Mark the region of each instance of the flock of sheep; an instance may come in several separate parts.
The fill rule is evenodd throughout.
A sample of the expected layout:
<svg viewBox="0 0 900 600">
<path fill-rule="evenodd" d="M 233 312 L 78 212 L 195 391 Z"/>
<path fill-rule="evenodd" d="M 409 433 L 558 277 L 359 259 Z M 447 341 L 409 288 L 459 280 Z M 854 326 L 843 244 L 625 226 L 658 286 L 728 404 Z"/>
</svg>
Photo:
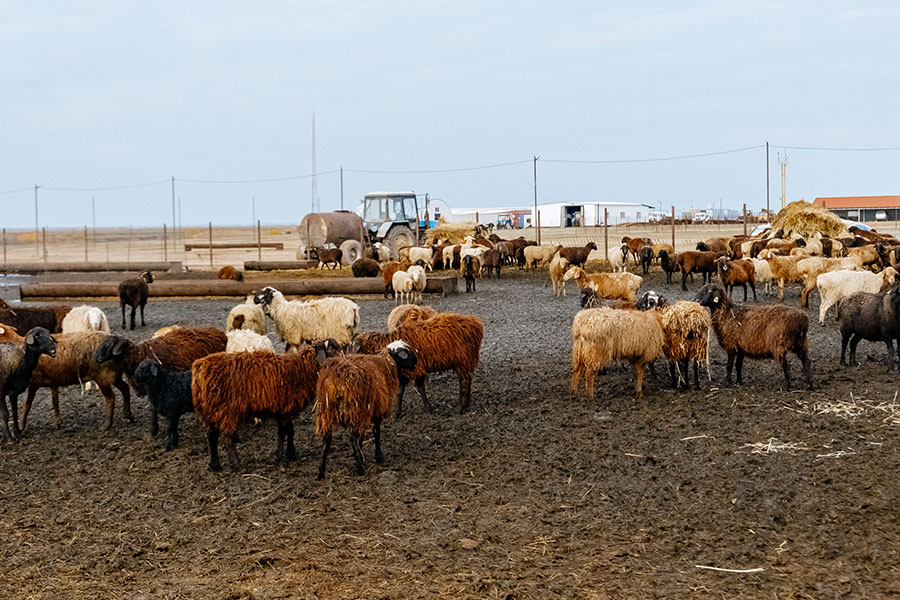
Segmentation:
<svg viewBox="0 0 900 600">
<path fill-rule="evenodd" d="M 43 386 L 51 389 L 55 426 L 60 427 L 59 388 L 93 382 L 107 403 L 103 429 L 112 427 L 116 400 L 113 388 L 120 390 L 124 418 L 132 421 L 131 392 L 148 397 L 151 409 L 150 434 L 157 435 L 159 415 L 166 419 L 165 449 L 177 448 L 180 416 L 193 411 L 208 433 L 210 469 L 220 470 L 219 445 L 220 436 L 231 468 L 241 469 L 236 447 L 238 425 L 249 420 L 266 417 L 277 421 L 277 459 L 295 458 L 293 420 L 302 412 L 312 408 L 323 448 L 318 478 L 323 477 L 334 430 L 341 427 L 348 429 L 357 472 L 363 474 L 362 438 L 371 429 L 375 443 L 375 460 L 382 462 L 381 422 L 395 410 L 400 415 L 406 384 L 414 382 L 426 408 L 430 408 L 425 389 L 427 374 L 455 370 L 460 383 L 460 411 L 465 410 L 470 400 L 472 375 L 478 365 L 484 327 L 478 318 L 409 305 L 398 306 L 390 315 L 388 333 L 359 333 L 359 306 L 348 298 L 330 297 L 309 301 L 287 300 L 278 290 L 266 286 L 229 311 L 224 331 L 214 327 L 165 326 L 140 344 L 111 333 L 105 314 L 97 307 L 53 305 L 12 307 L 0 300 L 0 415 L 6 440 L 13 441 L 24 431 L 35 394 Z M 136 308 L 144 309 L 152 276 L 146 272 L 118 286 L 125 328 L 125 306 L 132 306 L 132 329 Z M 276 334 L 284 341 L 285 351 L 277 354 L 267 334 L 267 318 L 274 322 Z M 20 421 L 18 410 L 18 395 L 28 391 Z"/>
<path fill-rule="evenodd" d="M 479 363 L 484 328 L 480 318 L 419 307 L 428 268 L 458 268 L 473 292 L 475 279 L 512 264 L 524 269 L 547 265 L 555 296 L 564 293 L 570 279 L 581 289 L 583 309 L 573 317 L 571 393 L 577 397 L 583 378 L 586 394 L 593 398 L 595 375 L 616 359 L 627 361 L 635 368 L 637 393 L 641 395 L 644 370 L 662 355 L 668 360 L 672 387 L 688 387 L 692 366 L 694 387 L 699 389 L 699 367 L 708 363 L 710 329 L 727 355 L 727 382 L 741 383 L 744 358 L 769 358 L 781 364 L 788 389 L 792 383 L 788 356 L 799 356 L 807 386 L 813 386 L 808 347 L 808 317 L 803 310 L 782 304 L 738 304 L 730 296 L 735 286 L 750 287 L 755 301 L 757 283 L 769 290 L 793 282 L 802 283 L 801 302 L 805 308 L 812 290 L 820 290 L 820 323 L 829 307 L 835 305 L 842 338 L 841 364 L 848 346 L 852 365 L 859 340 L 883 341 L 888 349 L 888 367 L 894 367 L 893 340 L 900 337 L 900 286 L 895 281 L 900 240 L 866 231 L 841 240 L 819 236 L 785 239 L 778 233 L 768 238 L 714 238 L 698 243 L 696 250 L 675 253 L 670 245 L 626 237 L 611 258 L 613 272 L 589 273 L 583 270 L 595 243 L 581 247 L 539 246 L 525 240 L 472 237 L 457 245 L 447 243 L 401 249 L 399 261 L 390 262 L 379 247 L 355 269 L 384 276 L 385 295 L 394 294 L 401 303 L 389 315 L 386 332 L 359 332 L 360 305 L 339 296 L 307 301 L 289 300 L 271 286 L 258 291 L 230 310 L 223 330 L 212 327 L 165 327 L 140 344 L 110 333 L 106 316 L 98 307 L 8 305 L 0 299 L 0 415 L 6 440 L 15 440 L 25 428 L 37 389 L 50 388 L 55 426 L 60 426 L 59 388 L 93 382 L 105 400 L 104 430 L 112 427 L 118 389 L 125 418 L 132 421 L 131 392 L 147 396 L 152 410 L 151 433 L 157 435 L 159 415 L 166 419 L 165 449 L 177 447 L 180 416 L 193 411 L 207 432 L 210 469 L 220 470 L 219 439 L 232 469 L 241 469 L 236 447 L 238 425 L 264 416 L 277 421 L 277 459 L 295 457 L 293 420 L 306 409 L 315 412 L 315 428 L 323 443 L 318 478 L 323 477 L 333 434 L 338 427 L 348 429 L 357 472 L 363 473 L 362 438 L 371 429 L 374 438 L 376 461 L 382 462 L 381 424 L 391 413 L 401 414 L 405 386 L 413 381 L 426 409 L 432 408 L 426 392 L 427 374 L 451 371 L 457 373 L 460 412 L 470 405 L 472 378 Z M 629 259 L 646 274 L 655 260 L 671 282 L 673 273 L 681 272 L 682 286 L 697 273 L 705 282 L 694 300 L 669 303 L 655 290 L 638 295 L 643 278 L 627 270 Z M 131 307 L 130 327 L 134 329 L 137 309 L 143 314 L 153 276 L 144 273 L 119 285 L 123 329 L 127 326 L 126 307 Z M 270 319 L 286 350 L 278 354 L 267 333 Z M 28 392 L 20 420 L 17 396 Z"/>
</svg>

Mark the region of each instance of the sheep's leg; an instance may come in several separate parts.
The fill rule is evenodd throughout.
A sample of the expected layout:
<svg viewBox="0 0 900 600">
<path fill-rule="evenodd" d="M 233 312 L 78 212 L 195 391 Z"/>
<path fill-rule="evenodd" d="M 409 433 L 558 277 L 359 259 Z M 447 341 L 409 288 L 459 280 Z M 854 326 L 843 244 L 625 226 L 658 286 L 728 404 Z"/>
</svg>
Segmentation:
<svg viewBox="0 0 900 600">
<path fill-rule="evenodd" d="M 669 361 L 670 382 L 670 386 L 677 391 L 678 387 L 677 384 L 676 371 L 679 367 L 677 361 Z"/>
<path fill-rule="evenodd" d="M 326 468 L 327 457 L 331 446 L 332 436 L 330 431 L 323 436 L 323 449 L 319 467 L 316 479 L 321 481 L 324 477 Z"/>
<path fill-rule="evenodd" d="M 570 393 L 572 397 L 577 399 L 581 376 L 584 370 L 584 365 L 579 361 L 572 365 L 573 366 L 570 387 Z"/>
<path fill-rule="evenodd" d="M 681 287 L 683 291 L 687 291 L 686 283 L 688 275 L 687 271 L 682 271 L 682 280 Z"/>
<path fill-rule="evenodd" d="M 840 360 L 839 364 L 843 366 L 848 366 L 845 360 L 845 356 L 849 340 L 852 334 L 848 332 L 842 332 L 841 349 L 841 353 Z"/>
<path fill-rule="evenodd" d="M 813 387 L 811 373 L 811 363 L 806 348 L 801 348 L 795 351 L 801 361 L 808 389 L 812 391 Z"/>
<path fill-rule="evenodd" d="M 893 341 L 892 337 L 888 336 L 884 340 L 887 347 L 887 352 L 888 356 L 887 360 L 888 370 L 889 372 L 893 370 Z"/>
<path fill-rule="evenodd" d="M 644 372 L 644 363 L 640 362 L 634 363 L 634 367 L 636 378 L 636 393 L 638 397 L 643 397 L 642 387 Z"/>
<path fill-rule="evenodd" d="M 426 391 L 426 387 L 427 375 L 425 375 L 415 381 L 416 389 L 419 395 L 422 400 L 425 410 L 430 413 L 433 412 L 433 407 L 428 400 Z"/>
<path fill-rule="evenodd" d="M 105 431 L 110 429 L 112 425 L 114 412 L 115 401 L 115 397 L 110 387 L 107 385 L 100 388 L 101 393 L 106 401 L 105 414 L 105 418 L 102 429 Z"/>
<path fill-rule="evenodd" d="M 405 390 L 408 384 L 409 380 L 403 377 L 401 377 L 399 381 L 399 387 L 397 397 L 397 417 L 398 421 L 402 416 L 403 408 L 402 410 L 403 403 L 402 403 Z"/>
<path fill-rule="evenodd" d="M 734 364 L 735 356 L 735 352 L 728 352 L 727 358 L 726 375 L 726 382 L 727 386 L 732 384 L 732 372 Z"/>
<path fill-rule="evenodd" d="M 284 426 L 283 421 L 279 420 L 277 423 L 277 446 L 275 459 L 276 463 L 280 463 L 283 461 L 284 447 Z"/>
<path fill-rule="evenodd" d="M 757 295 L 755 287 L 755 284 L 752 280 L 748 282 L 753 292 L 754 302 L 758 301 Z M 745 288 L 745 302 L 746 300 L 746 286 Z"/>
<path fill-rule="evenodd" d="M 597 371 L 589 368 L 585 370 L 585 389 L 588 399 L 593 400 L 595 392 L 595 379 Z"/>
<path fill-rule="evenodd" d="M 29 385 L 25 403 L 23 409 L 21 420 L 21 429 L 24 430 L 26 426 L 27 419 L 30 412 L 31 408 L 36 392 L 39 388 L 34 385 Z"/>
<path fill-rule="evenodd" d="M 125 303 L 120 301 L 120 305 L 122 314 L 122 328 L 126 330 L 126 318 Z"/>
<path fill-rule="evenodd" d="M 747 303 L 747 284 L 744 282 L 742 282 L 743 294 L 743 301 Z M 732 288 L 733 290 L 733 285 Z"/>
<path fill-rule="evenodd" d="M 285 424 L 286 448 L 286 457 L 288 461 L 294 461 L 297 457 L 294 441 L 294 428 L 293 421 L 289 419 Z"/>
<path fill-rule="evenodd" d="M 10 394 L 9 396 L 12 414 L 12 426 L 13 434 L 17 437 L 19 437 L 21 433 L 19 426 L 18 419 L 18 394 Z"/>
<path fill-rule="evenodd" d="M 783 370 L 785 378 L 786 390 L 790 392 L 791 386 L 791 380 L 790 367 L 788 359 L 788 354 L 786 353 L 782 355 L 780 360 Z"/>
<path fill-rule="evenodd" d="M 8 423 L 9 417 L 9 413 L 7 408 L 5 396 L 0 396 L 0 419 L 2 419 L 3 433 L 5 438 L 9 441 L 15 441 L 15 437 L 11 434 Z"/>
<path fill-rule="evenodd" d="M 355 468 L 357 475 L 361 476 L 365 474 L 365 471 L 361 448 L 361 438 L 359 433 L 355 431 L 350 431 L 350 439 L 354 457 Z"/>
<path fill-rule="evenodd" d="M 223 442 L 231 470 L 235 472 L 238 472 L 242 470 L 241 464 L 237 453 L 235 444 L 236 432 L 231 434 L 227 434 L 223 436 Z"/>
<path fill-rule="evenodd" d="M 745 354 L 742 350 L 738 350 L 736 360 L 736 381 L 738 385 L 742 385 L 742 370 L 743 362 Z"/>
<path fill-rule="evenodd" d="M 177 447 L 179 442 L 178 427 L 180 415 L 169 416 L 167 422 L 167 429 L 164 447 L 165 451 L 170 451 Z"/>
<path fill-rule="evenodd" d="M 145 303 L 141 303 L 140 305 L 141 323 L 142 327 L 145 326 L 144 313 L 144 311 Z"/>
<path fill-rule="evenodd" d="M 60 429 L 62 423 L 60 411 L 59 398 L 59 387 L 51 387 L 51 397 L 52 407 L 54 414 L 54 425 L 56 429 Z M 23 428 L 24 430 L 25 416 L 23 413 Z"/>
<path fill-rule="evenodd" d="M 470 373 L 466 373 L 459 369 L 457 373 L 460 389 L 460 394 L 459 398 L 460 404 L 460 414 L 463 414 L 469 407 L 471 396 L 471 388 L 472 376 Z"/>
<path fill-rule="evenodd" d="M 373 427 L 373 434 L 375 446 L 375 459 L 377 464 L 383 464 L 384 460 L 381 447 L 381 424 L 382 420 L 381 417 L 373 417 L 372 423 Z"/>
<path fill-rule="evenodd" d="M 700 390 L 699 377 L 699 361 L 693 359 L 694 379 L 694 390 Z M 687 379 L 687 368 L 686 370 L 685 375 Z"/>
<path fill-rule="evenodd" d="M 779 290 L 779 301 L 783 302 L 784 298 L 784 292 L 785 280 L 786 279 L 782 278 L 778 280 Z"/>
<path fill-rule="evenodd" d="M 218 448 L 219 432 L 217 428 L 211 425 L 208 431 L 208 442 L 210 459 L 209 466 L 209 470 L 216 472 L 221 471 L 221 464 L 220 464 Z"/>
<path fill-rule="evenodd" d="M 130 319 L 130 330 L 134 330 L 135 328 L 135 319 L 137 310 L 137 306 L 131 306 Z"/>
<path fill-rule="evenodd" d="M 850 340 L 850 359 L 849 361 L 851 366 L 860 366 L 856 359 L 856 348 L 862 337 L 857 334 L 853 334 Z"/>
<path fill-rule="evenodd" d="M 821 298 L 819 312 L 819 322 L 820 326 L 824 326 L 825 316 L 830 305 L 825 298 Z"/>
</svg>

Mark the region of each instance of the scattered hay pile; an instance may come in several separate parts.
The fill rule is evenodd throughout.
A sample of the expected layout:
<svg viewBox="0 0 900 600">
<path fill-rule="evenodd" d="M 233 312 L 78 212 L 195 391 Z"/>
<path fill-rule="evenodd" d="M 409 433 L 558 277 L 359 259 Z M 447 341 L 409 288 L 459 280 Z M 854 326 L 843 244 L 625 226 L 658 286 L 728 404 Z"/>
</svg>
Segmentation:
<svg viewBox="0 0 900 600">
<path fill-rule="evenodd" d="M 471 221 L 455 223 L 447 223 L 442 216 L 436 227 L 431 229 L 426 232 L 426 243 L 431 243 L 436 240 L 448 240 L 453 244 L 461 244 L 466 236 L 474 235 L 476 223 Z"/>
<path fill-rule="evenodd" d="M 827 236 L 835 238 L 849 235 L 848 229 L 836 215 L 827 209 L 800 200 L 790 203 L 778 213 L 772 224 L 772 234 L 779 230 L 783 230 L 785 239 L 795 233 L 801 235 L 805 238 L 817 232 Z"/>
</svg>

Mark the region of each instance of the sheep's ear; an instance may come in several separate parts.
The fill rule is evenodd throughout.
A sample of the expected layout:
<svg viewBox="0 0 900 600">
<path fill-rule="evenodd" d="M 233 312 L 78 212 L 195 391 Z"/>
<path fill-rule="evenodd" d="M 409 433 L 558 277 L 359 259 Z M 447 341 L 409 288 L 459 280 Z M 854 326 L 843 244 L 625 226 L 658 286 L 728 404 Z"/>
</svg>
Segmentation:
<svg viewBox="0 0 900 600">
<path fill-rule="evenodd" d="M 159 372 L 159 368 L 157 364 L 154 362 L 150 364 L 150 372 L 153 377 L 157 376 Z"/>
<path fill-rule="evenodd" d="M 26 337 L 24 342 L 28 345 L 32 345 L 35 341 L 33 332 L 29 332 Z"/>
<path fill-rule="evenodd" d="M 319 365 L 322 366 L 328 357 L 324 345 L 321 345 L 316 348 L 316 358 Z"/>
<path fill-rule="evenodd" d="M 5 333 L 5 329 L 2 327 L 0 327 L 0 335 L 4 334 Z"/>
<path fill-rule="evenodd" d="M 719 301 L 719 297 L 717 294 L 713 299 L 713 303 L 718 303 Z"/>
</svg>

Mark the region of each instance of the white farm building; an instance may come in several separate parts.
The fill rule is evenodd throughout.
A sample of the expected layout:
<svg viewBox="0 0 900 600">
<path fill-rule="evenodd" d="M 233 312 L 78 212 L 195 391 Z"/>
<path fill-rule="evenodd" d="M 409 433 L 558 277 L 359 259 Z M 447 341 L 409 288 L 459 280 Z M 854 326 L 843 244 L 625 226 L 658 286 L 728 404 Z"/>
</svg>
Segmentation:
<svg viewBox="0 0 900 600">
<path fill-rule="evenodd" d="M 603 226 L 605 209 L 609 225 L 647 221 L 650 211 L 655 208 L 651 205 L 638 203 L 606 201 L 608 202 L 579 202 L 573 203 L 561 202 L 538 205 L 541 227 Z M 520 228 L 532 225 L 533 206 L 506 207 L 452 208 L 453 221 L 476 221 L 482 224 L 495 223 L 509 219 L 515 221 Z"/>
</svg>

